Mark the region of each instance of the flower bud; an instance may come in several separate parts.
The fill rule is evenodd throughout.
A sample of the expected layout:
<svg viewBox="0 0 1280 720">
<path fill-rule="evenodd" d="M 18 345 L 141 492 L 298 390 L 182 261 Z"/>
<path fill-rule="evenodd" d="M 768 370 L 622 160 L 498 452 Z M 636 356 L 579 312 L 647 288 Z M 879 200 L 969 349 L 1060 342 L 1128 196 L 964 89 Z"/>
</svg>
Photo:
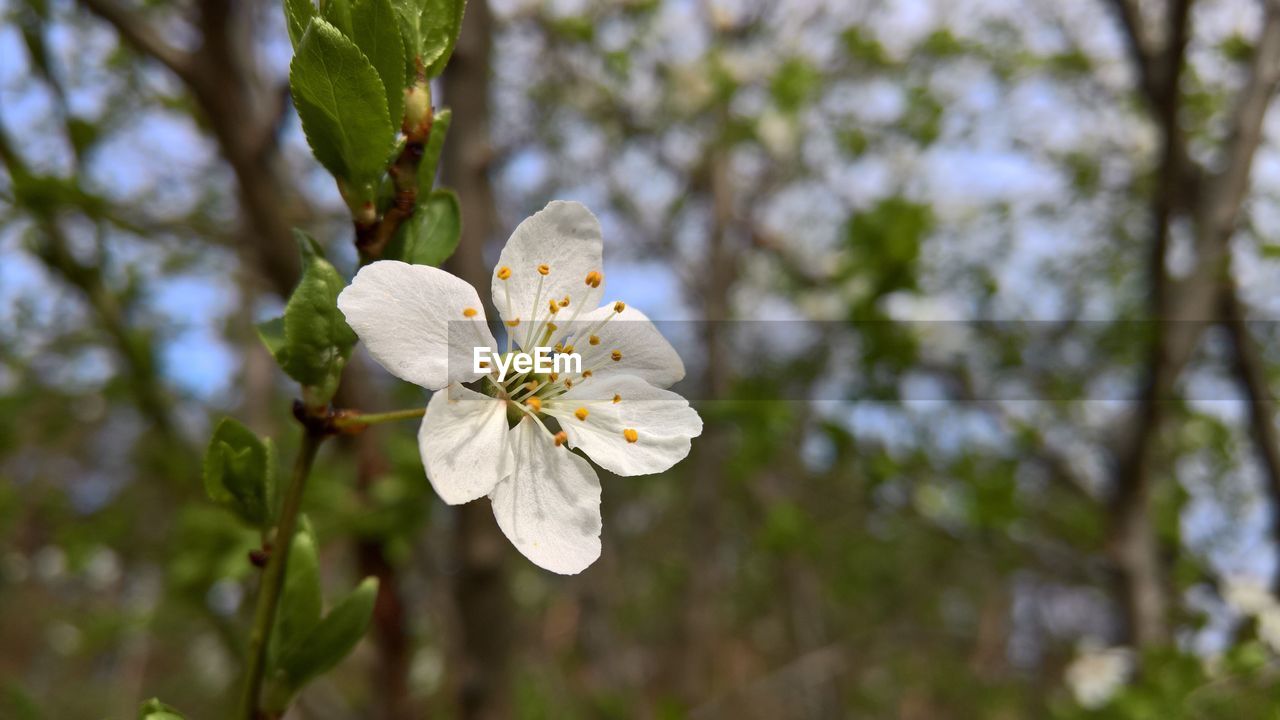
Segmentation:
<svg viewBox="0 0 1280 720">
<path fill-rule="evenodd" d="M 426 81 L 419 80 L 412 86 L 405 89 L 405 106 L 402 128 L 405 135 L 411 139 L 424 140 L 429 133 L 432 120 L 432 101 L 430 87 Z"/>
</svg>

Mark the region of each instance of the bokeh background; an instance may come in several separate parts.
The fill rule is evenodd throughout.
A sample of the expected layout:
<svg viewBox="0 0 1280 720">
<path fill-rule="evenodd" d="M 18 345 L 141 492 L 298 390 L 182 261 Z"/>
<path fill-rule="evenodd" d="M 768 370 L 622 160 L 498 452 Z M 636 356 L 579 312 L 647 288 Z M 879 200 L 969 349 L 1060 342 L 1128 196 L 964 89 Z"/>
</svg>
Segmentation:
<svg viewBox="0 0 1280 720">
<path fill-rule="evenodd" d="M 331 596 L 366 574 L 383 579 L 373 629 L 355 654 L 305 693 L 290 718 L 1273 718 L 1280 709 L 1280 606 L 1274 598 L 1280 458 L 1272 391 L 1280 365 L 1274 316 L 1280 308 L 1280 114 L 1265 115 L 1280 78 L 1280 12 L 1272 0 L 610 0 L 471 0 L 456 56 L 433 93 L 455 112 L 441 175 L 462 201 L 464 233 L 449 269 L 484 288 L 501 243 L 520 220 L 553 198 L 585 201 L 605 226 L 608 294 L 685 329 L 686 387 L 708 424 L 688 460 L 661 476 L 604 479 L 604 557 L 580 577 L 555 577 L 526 562 L 497 532 L 487 503 L 445 507 L 423 477 L 412 421 L 326 446 L 306 498 Z M 257 534 L 203 498 L 198 465 L 213 422 L 232 414 L 294 456 L 293 389 L 255 337 L 252 323 L 277 315 L 298 274 L 290 225 L 309 229 L 348 274 L 356 263 L 349 220 L 331 179 L 311 159 L 287 94 L 289 44 L 278 4 L 251 0 L 0 0 L 0 719 L 126 718 L 155 694 L 197 719 L 229 714 L 258 570 L 246 560 Z M 426 398 L 358 354 L 338 402 L 364 411 L 421 405 Z"/>
</svg>

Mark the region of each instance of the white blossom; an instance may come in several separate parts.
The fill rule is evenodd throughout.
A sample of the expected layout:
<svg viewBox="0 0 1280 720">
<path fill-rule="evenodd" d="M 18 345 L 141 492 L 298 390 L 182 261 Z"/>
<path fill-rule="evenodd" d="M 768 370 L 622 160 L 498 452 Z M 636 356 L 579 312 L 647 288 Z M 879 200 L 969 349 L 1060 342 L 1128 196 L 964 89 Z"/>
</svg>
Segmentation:
<svg viewBox="0 0 1280 720">
<path fill-rule="evenodd" d="M 1133 669 L 1134 662 L 1131 651 L 1125 648 L 1103 648 L 1086 645 L 1080 648 L 1076 657 L 1067 668 L 1065 675 L 1066 683 L 1079 704 L 1087 709 L 1095 709 L 1106 705 L 1127 680 Z"/>
<path fill-rule="evenodd" d="M 500 383 L 496 371 L 477 372 L 472 361 L 475 347 L 498 351 L 475 288 L 441 269 L 382 260 L 365 266 L 339 297 L 338 306 L 377 362 L 396 376 L 434 391 L 419 431 L 420 451 L 428 479 L 445 502 L 456 505 L 489 496 L 499 528 L 523 554 L 540 567 L 566 575 L 582 571 L 600 556 L 600 484 L 592 465 L 570 449 L 579 449 L 605 470 L 625 476 L 663 472 L 688 455 L 692 438 L 701 434 L 702 420 L 684 398 L 666 389 L 685 376 L 681 358 L 644 314 L 620 301 L 603 304 L 602 236 L 598 221 L 581 203 L 555 202 L 518 225 L 502 252 L 492 280 L 492 298 L 508 331 L 506 353 L 543 346 L 582 356 L 581 372 L 566 374 L 511 373 Z"/>
</svg>

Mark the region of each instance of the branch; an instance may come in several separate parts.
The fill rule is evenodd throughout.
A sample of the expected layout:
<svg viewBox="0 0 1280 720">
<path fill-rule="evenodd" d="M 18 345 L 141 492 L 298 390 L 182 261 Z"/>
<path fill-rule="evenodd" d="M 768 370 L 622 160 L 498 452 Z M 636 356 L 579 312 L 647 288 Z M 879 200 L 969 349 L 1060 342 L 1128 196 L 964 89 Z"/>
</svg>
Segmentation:
<svg viewBox="0 0 1280 720">
<path fill-rule="evenodd" d="M 1250 428 L 1266 480 L 1266 488 L 1271 500 L 1273 517 L 1272 526 L 1273 541 L 1280 547 L 1280 437 L 1275 424 L 1276 406 L 1268 383 L 1266 367 L 1259 348 L 1247 329 L 1247 311 L 1234 284 L 1228 282 L 1223 289 L 1223 324 L 1229 335 L 1234 357 L 1235 373 L 1247 400 Z M 1280 590 L 1280 572 L 1273 579 L 1273 588 Z"/>
<path fill-rule="evenodd" d="M 141 54 L 155 59 L 170 70 L 188 85 L 193 85 L 196 81 L 196 74 L 190 55 L 169 43 L 146 22 L 129 10 L 119 5 L 113 0 L 80 0 L 84 7 L 114 27 L 123 40 Z"/>
</svg>

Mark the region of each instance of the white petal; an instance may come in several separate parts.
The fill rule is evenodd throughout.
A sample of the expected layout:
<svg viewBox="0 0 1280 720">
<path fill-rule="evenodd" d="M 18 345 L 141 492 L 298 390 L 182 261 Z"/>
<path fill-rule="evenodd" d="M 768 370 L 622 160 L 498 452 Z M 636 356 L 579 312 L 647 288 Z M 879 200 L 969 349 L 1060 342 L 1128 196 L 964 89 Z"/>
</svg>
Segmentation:
<svg viewBox="0 0 1280 720">
<path fill-rule="evenodd" d="M 437 392 L 432 396 L 419 431 L 420 452 L 428 478 L 439 495 L 447 504 L 462 504 L 489 494 L 497 484 L 511 472 L 511 453 L 507 444 L 508 434 L 505 403 L 455 384 Z"/>
<path fill-rule="evenodd" d="M 495 516 L 502 531 L 520 552 L 540 567 L 561 574 L 577 574 L 599 558 L 601 548 L 600 486 L 595 472 L 589 463 L 566 448 L 555 446 L 551 436 L 526 417 L 510 433 L 509 441 L 515 455 L 515 471 L 497 486 L 490 495 Z"/>
<path fill-rule="evenodd" d="M 474 372 L 473 347 L 495 348 L 495 342 L 485 322 L 483 306 L 474 288 L 462 280 L 438 268 L 384 260 L 364 266 L 338 297 L 338 306 L 375 359 L 388 371 L 400 378 L 433 390 L 442 388 L 452 382 L 469 382 L 484 374 Z M 473 317 L 463 315 L 469 308 L 476 311 Z"/>
<path fill-rule="evenodd" d="M 569 446 L 580 448 L 598 465 L 618 475 L 627 476 L 657 473 L 668 469 L 688 455 L 692 438 L 702 434 L 702 420 L 683 397 L 670 391 L 657 388 L 634 376 L 614 375 L 607 377 L 593 377 L 581 381 L 568 392 L 545 405 L 546 413 L 556 418 L 567 435 Z M 636 431 L 636 442 L 629 442 L 623 432 L 629 429 Z M 580 407 L 588 412 L 584 420 L 574 414 Z"/>
<path fill-rule="evenodd" d="M 514 231 L 500 255 L 498 268 L 509 268 L 510 276 L 505 281 L 495 273 L 492 283 L 492 299 L 504 320 L 522 319 L 522 331 L 527 331 L 538 318 L 547 319 L 549 301 L 570 297 L 570 305 L 559 312 L 557 322 L 563 322 L 581 306 L 583 313 L 599 304 L 604 284 L 593 288 L 585 282 L 589 273 L 602 273 L 603 240 L 599 222 L 585 206 L 576 202 L 555 201 L 521 223 Z M 538 271 L 539 265 L 546 265 L 549 273 L 543 277 Z"/>
<path fill-rule="evenodd" d="M 611 304 L 596 309 L 573 322 L 571 343 L 583 360 L 583 369 L 591 369 L 594 375 L 624 374 L 638 377 L 660 388 L 670 387 L 684 377 L 685 369 L 680 356 L 645 314 L 629 306 L 593 333 L 601 341 L 596 345 L 590 345 L 589 329 L 602 320 L 615 314 Z M 612 360 L 612 354 L 616 349 L 622 357 L 617 361 Z"/>
</svg>

